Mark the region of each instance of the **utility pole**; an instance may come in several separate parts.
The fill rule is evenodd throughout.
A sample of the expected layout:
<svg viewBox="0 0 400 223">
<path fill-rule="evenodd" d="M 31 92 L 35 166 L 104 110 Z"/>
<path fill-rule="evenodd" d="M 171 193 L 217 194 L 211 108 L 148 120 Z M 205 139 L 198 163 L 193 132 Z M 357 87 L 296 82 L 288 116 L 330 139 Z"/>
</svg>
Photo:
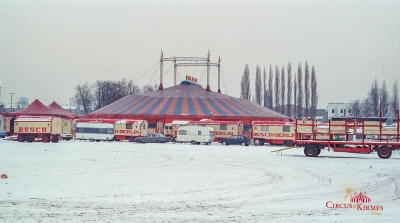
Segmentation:
<svg viewBox="0 0 400 223">
<path fill-rule="evenodd" d="M 12 104 L 12 95 L 15 93 L 9 93 L 11 97 L 11 108 L 10 106 L 11 110 L 10 108 L 11 112 L 13 111 Z"/>
<path fill-rule="evenodd" d="M 71 102 L 73 98 L 69 98 L 70 102 L 70 109 L 69 109 L 71 113 Z"/>
</svg>

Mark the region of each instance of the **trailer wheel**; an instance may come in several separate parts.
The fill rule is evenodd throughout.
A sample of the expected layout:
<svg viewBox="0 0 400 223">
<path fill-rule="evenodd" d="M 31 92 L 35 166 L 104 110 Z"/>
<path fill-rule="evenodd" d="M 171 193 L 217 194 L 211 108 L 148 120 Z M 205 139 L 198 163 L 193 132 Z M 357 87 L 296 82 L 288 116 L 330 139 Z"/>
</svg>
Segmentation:
<svg viewBox="0 0 400 223">
<path fill-rule="evenodd" d="M 382 146 L 378 148 L 377 152 L 379 157 L 383 159 L 387 159 L 391 157 L 392 153 L 392 150 L 387 146 Z"/>
<path fill-rule="evenodd" d="M 307 145 L 306 145 L 304 149 L 304 153 L 305 155 L 310 157 L 314 157 L 318 155 L 318 150 L 316 146 L 314 145 L 309 144 Z"/>
<path fill-rule="evenodd" d="M 288 140 L 284 142 L 285 146 L 290 147 L 292 147 L 294 145 L 293 141 Z"/>
<path fill-rule="evenodd" d="M 191 142 L 192 145 L 195 145 L 196 143 L 193 139 Z"/>
<path fill-rule="evenodd" d="M 59 141 L 58 137 L 54 136 L 53 137 L 51 141 L 54 143 L 57 143 Z"/>
<path fill-rule="evenodd" d="M 50 140 L 49 135 L 44 135 L 43 137 L 42 135 L 42 140 L 44 143 L 48 143 Z"/>
<path fill-rule="evenodd" d="M 25 140 L 25 136 L 21 134 L 19 134 L 17 138 L 18 142 L 24 142 Z"/>
</svg>

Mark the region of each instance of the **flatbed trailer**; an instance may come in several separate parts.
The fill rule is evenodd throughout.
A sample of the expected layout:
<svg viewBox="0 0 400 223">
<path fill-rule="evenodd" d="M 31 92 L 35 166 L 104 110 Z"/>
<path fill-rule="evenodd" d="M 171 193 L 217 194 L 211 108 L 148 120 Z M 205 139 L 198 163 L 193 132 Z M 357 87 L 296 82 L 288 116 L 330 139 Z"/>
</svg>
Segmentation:
<svg viewBox="0 0 400 223">
<path fill-rule="evenodd" d="M 400 112 L 398 109 L 397 114 L 397 119 L 392 126 L 388 127 L 383 124 L 381 116 L 379 121 L 372 121 L 356 119 L 350 119 L 342 121 L 329 121 L 329 126 L 326 131 L 321 131 L 317 127 L 317 120 L 296 120 L 295 140 L 294 141 L 298 148 L 304 147 L 304 155 L 311 157 L 315 157 L 319 155 L 322 149 L 328 148 L 327 151 L 355 153 L 361 153 L 368 154 L 376 151 L 379 157 L 383 159 L 387 159 L 391 157 L 393 150 L 400 150 L 400 122 L 399 120 Z"/>
</svg>

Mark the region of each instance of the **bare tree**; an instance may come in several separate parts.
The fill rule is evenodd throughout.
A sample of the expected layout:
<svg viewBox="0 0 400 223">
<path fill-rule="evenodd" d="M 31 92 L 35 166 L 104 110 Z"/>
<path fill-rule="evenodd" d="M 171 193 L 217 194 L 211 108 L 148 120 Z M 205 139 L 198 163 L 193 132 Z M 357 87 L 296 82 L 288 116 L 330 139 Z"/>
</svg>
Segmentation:
<svg viewBox="0 0 400 223">
<path fill-rule="evenodd" d="M 318 102 L 317 85 L 317 80 L 314 66 L 312 66 L 311 79 L 311 117 L 314 118 L 316 117 L 317 108 Z"/>
<path fill-rule="evenodd" d="M 363 117 L 370 117 L 375 115 L 372 113 L 374 113 L 373 109 L 371 109 L 373 105 L 372 100 L 371 98 L 365 98 L 363 102 L 361 108 L 362 106 L 362 110 L 361 113 Z"/>
<path fill-rule="evenodd" d="M 288 74 L 287 87 L 287 103 L 288 105 L 286 113 L 287 116 L 291 117 L 291 106 L 292 86 L 292 82 L 291 67 L 291 63 L 289 63 L 287 67 Z"/>
<path fill-rule="evenodd" d="M 306 60 L 305 65 L 305 69 L 304 86 L 304 96 L 305 112 L 304 116 L 306 117 L 310 117 L 310 108 L 309 103 L 310 105 L 310 77 L 308 63 Z"/>
<path fill-rule="evenodd" d="M 382 84 L 382 86 L 379 93 L 379 106 L 382 112 L 382 116 L 386 117 L 389 116 L 390 107 L 390 103 L 389 94 L 387 90 L 385 79 Z"/>
<path fill-rule="evenodd" d="M 298 64 L 297 79 L 297 85 L 298 91 L 297 96 L 298 118 L 302 118 L 303 116 L 303 99 L 302 76 L 302 70 L 301 63 Z"/>
<path fill-rule="evenodd" d="M 86 114 L 92 111 L 93 98 L 89 84 L 87 82 L 84 84 L 77 84 L 79 85 L 75 87 L 76 92 L 74 98 L 76 99 L 74 100 L 77 106 L 77 108 L 83 108 Z"/>
<path fill-rule="evenodd" d="M 399 91 L 397 82 L 396 80 L 393 84 L 392 98 L 391 101 L 391 113 L 395 116 L 393 117 L 397 117 L 397 113 L 399 108 Z"/>
<path fill-rule="evenodd" d="M 350 101 L 349 107 L 348 109 L 350 110 L 354 117 L 354 118 L 358 119 L 361 115 L 362 111 L 362 103 L 361 99 L 357 99 L 355 100 L 351 102 Z"/>
<path fill-rule="evenodd" d="M 142 88 L 141 92 L 144 93 L 153 92 L 157 90 L 158 88 L 157 89 L 155 84 L 154 86 L 148 85 L 144 85 Z"/>
<path fill-rule="evenodd" d="M 285 76 L 284 67 L 283 65 L 281 72 L 281 81 L 280 79 L 281 83 L 281 105 L 282 105 L 281 109 L 281 113 L 284 114 L 285 114 L 285 95 L 286 91 L 285 86 L 286 88 Z"/>
<path fill-rule="evenodd" d="M 269 100 L 268 104 L 269 106 L 268 108 L 272 109 L 274 105 L 273 94 L 274 96 L 273 85 L 273 73 L 271 64 L 270 63 L 269 75 L 268 86 Z"/>
<path fill-rule="evenodd" d="M 268 107 L 268 91 L 266 83 L 267 83 L 267 78 L 266 69 L 264 65 L 263 81 L 263 93 L 264 91 L 263 96 L 264 102 L 263 106 L 266 107 Z"/>
<path fill-rule="evenodd" d="M 379 116 L 379 97 L 380 93 L 377 80 L 376 78 L 372 85 L 369 93 L 369 97 L 371 100 L 369 104 L 368 104 L 373 110 L 373 116 Z"/>
<path fill-rule="evenodd" d="M 250 76 L 249 71 L 248 64 L 246 64 L 243 75 L 242 74 L 241 87 L 241 98 L 246 100 L 250 100 L 251 96 L 250 87 Z"/>
<path fill-rule="evenodd" d="M 262 86 L 261 71 L 259 66 L 257 65 L 256 69 L 255 86 L 255 102 L 260 105 L 261 105 L 263 97 L 262 90 Z"/>
<path fill-rule="evenodd" d="M 279 90 L 280 86 L 280 81 L 279 68 L 276 64 L 275 75 L 275 95 L 274 93 L 275 97 L 275 111 L 280 112 L 281 108 L 280 110 L 280 93 L 279 95 L 280 89 Z"/>
</svg>

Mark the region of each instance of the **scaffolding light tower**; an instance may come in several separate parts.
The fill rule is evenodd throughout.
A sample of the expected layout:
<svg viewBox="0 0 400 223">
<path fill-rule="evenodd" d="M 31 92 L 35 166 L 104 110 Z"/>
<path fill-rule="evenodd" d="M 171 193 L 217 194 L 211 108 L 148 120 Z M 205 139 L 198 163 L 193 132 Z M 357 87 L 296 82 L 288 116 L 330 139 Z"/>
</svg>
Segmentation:
<svg viewBox="0 0 400 223">
<path fill-rule="evenodd" d="M 164 58 L 162 50 L 161 49 L 160 68 L 160 81 L 159 90 L 163 90 L 163 69 L 164 61 L 172 61 L 174 64 L 174 86 L 176 85 L 176 81 L 177 67 L 180 66 L 206 66 L 207 68 L 207 85 L 206 90 L 211 92 L 209 80 L 210 82 L 210 66 L 214 66 L 218 67 L 218 93 L 221 93 L 220 88 L 220 57 L 218 63 L 211 63 L 210 60 L 210 54 L 209 50 L 208 53 L 207 57 L 176 57 L 176 56 L 168 58 Z M 177 63 L 177 61 L 180 62 L 182 61 L 186 63 Z M 198 61 L 202 62 L 203 63 L 198 63 Z"/>
</svg>

